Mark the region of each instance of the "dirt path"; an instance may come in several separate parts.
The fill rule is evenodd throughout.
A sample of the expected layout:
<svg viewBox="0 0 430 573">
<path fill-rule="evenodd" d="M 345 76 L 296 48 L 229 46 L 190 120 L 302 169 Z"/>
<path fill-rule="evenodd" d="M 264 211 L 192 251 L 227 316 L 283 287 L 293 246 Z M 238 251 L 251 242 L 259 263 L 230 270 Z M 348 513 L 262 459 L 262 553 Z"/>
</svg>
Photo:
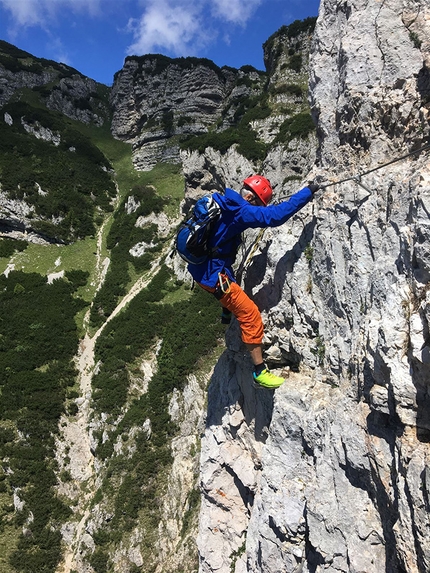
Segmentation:
<svg viewBox="0 0 430 573">
<path fill-rule="evenodd" d="M 91 338 L 87 333 L 80 343 L 78 354 L 75 361 L 78 372 L 78 379 L 81 397 L 78 404 L 79 410 L 74 418 L 65 417 L 61 422 L 63 438 L 63 442 L 69 446 L 70 468 L 71 475 L 80 492 L 75 510 L 77 515 L 82 515 L 78 523 L 70 523 L 65 537 L 66 545 L 63 560 L 58 569 L 58 573 L 71 573 L 75 570 L 79 571 L 77 562 L 79 558 L 81 545 L 86 523 L 90 515 L 90 504 L 96 489 L 96 479 L 89 427 L 91 411 L 91 385 L 95 367 L 95 348 L 97 340 L 111 320 L 120 313 L 133 298 L 143 289 L 147 286 L 160 267 L 160 263 L 165 254 L 163 251 L 160 256 L 153 264 L 150 272 L 136 281 L 105 322 Z M 101 228 L 97 243 L 97 248 L 98 290 L 103 282 L 107 267 L 106 263 L 101 261 L 102 235 Z M 84 327 L 88 330 L 89 312 L 84 320 Z"/>
<path fill-rule="evenodd" d="M 91 382 L 94 369 L 94 351 L 96 339 L 86 335 L 80 345 L 80 349 L 76 362 L 79 373 L 79 383 L 82 399 L 77 416 L 73 419 L 66 418 L 63 428 L 63 441 L 69 445 L 70 469 L 71 476 L 80 491 L 76 511 L 77 515 L 82 515 L 81 520 L 72 526 L 70 538 L 68 539 L 63 558 L 63 562 L 59 570 L 63 573 L 70 573 L 76 569 L 75 557 L 79 552 L 82 536 L 85 531 L 85 525 L 90 513 L 90 503 L 95 486 L 94 458 L 92 454 L 90 438 L 88 428 L 90 416 Z"/>
</svg>

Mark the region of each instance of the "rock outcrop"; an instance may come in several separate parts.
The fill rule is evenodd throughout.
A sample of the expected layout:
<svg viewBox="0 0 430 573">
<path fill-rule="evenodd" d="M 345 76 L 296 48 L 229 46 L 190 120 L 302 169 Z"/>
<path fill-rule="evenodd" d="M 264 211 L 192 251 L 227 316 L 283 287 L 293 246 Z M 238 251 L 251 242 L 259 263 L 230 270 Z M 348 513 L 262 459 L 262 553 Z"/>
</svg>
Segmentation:
<svg viewBox="0 0 430 573">
<path fill-rule="evenodd" d="M 93 123 L 99 126 L 103 124 L 109 116 L 110 111 L 102 96 L 107 87 L 81 74 L 76 70 L 67 65 L 36 57 L 19 49 L 12 45 L 0 40 L 0 107 L 2 107 L 23 88 L 32 89 L 39 94 L 47 108 L 61 113 L 72 119 L 88 124 Z"/>
<path fill-rule="evenodd" d="M 116 74 L 111 96 L 111 101 L 114 112 L 112 123 L 112 133 L 116 137 L 132 143 L 134 166 L 140 170 L 150 170 L 159 161 L 179 162 L 179 138 L 206 133 L 210 127 L 222 120 L 221 113 L 230 102 L 234 113 L 234 102 L 253 93 L 261 93 L 263 82 L 261 78 L 262 74 L 253 69 L 244 71 L 226 67 L 220 68 L 207 59 L 183 58 L 172 59 L 159 55 L 136 56 L 128 57 L 121 71 Z M 224 114 L 224 126 L 229 123 L 228 114 Z"/>
<path fill-rule="evenodd" d="M 6 58 L 0 62 L 3 65 L 0 65 L 0 107 L 7 103 L 17 90 L 24 88 L 37 88 L 45 85 L 54 80 L 56 74 L 54 70 L 40 69 L 35 72 L 30 69 L 23 69 L 22 66 L 12 65 L 15 64 L 15 58 Z M 30 55 L 20 51 L 23 58 L 25 54 L 30 57 Z"/>
<path fill-rule="evenodd" d="M 100 94 L 99 90 L 107 90 L 106 86 L 102 86 L 93 80 L 79 74 L 74 74 L 68 77 L 60 79 L 58 83 L 51 91 L 46 94 L 45 104 L 50 109 L 61 113 L 70 118 L 85 124 L 94 124 L 98 126 L 102 126 L 111 113 L 106 102 L 104 102 Z"/>
<path fill-rule="evenodd" d="M 362 176 L 358 183 L 351 178 L 427 145 L 429 134 L 429 100 L 430 14 L 427 2 L 397 0 L 380 3 L 323 0 L 314 36 L 310 67 L 311 104 L 319 135 L 318 161 L 308 176 L 329 183 L 349 178 L 346 182 L 330 186 L 290 222 L 278 230 L 267 231 L 245 275 L 244 284 L 262 309 L 266 325 L 267 356 L 275 367 L 293 369 L 284 386 L 275 392 L 252 389 L 249 360 L 239 341 L 237 325 L 231 327 L 227 337 L 228 349 L 216 369 L 209 390 L 207 427 L 202 443 L 201 470 L 202 504 L 199 535 L 200 572 L 359 572 L 422 573 L 430 569 L 429 506 L 429 375 L 430 255 L 429 249 L 430 173 L 428 149 Z M 273 174 L 280 167 L 272 156 Z"/>
</svg>

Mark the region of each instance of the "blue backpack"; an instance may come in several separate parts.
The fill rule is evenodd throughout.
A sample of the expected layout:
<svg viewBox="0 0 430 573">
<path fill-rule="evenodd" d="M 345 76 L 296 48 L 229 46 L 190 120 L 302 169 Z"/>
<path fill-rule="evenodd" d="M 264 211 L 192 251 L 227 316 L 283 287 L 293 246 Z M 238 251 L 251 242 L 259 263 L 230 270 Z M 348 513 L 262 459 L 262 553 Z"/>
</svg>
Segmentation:
<svg viewBox="0 0 430 573">
<path fill-rule="evenodd" d="M 192 216 L 185 222 L 181 224 L 177 233 L 175 244 L 176 249 L 181 258 L 187 262 L 193 264 L 202 264 L 217 251 L 218 247 L 210 249 L 209 242 L 214 225 L 218 220 L 221 214 L 221 209 L 217 202 L 210 196 L 204 196 L 197 201 L 193 209 Z"/>
</svg>

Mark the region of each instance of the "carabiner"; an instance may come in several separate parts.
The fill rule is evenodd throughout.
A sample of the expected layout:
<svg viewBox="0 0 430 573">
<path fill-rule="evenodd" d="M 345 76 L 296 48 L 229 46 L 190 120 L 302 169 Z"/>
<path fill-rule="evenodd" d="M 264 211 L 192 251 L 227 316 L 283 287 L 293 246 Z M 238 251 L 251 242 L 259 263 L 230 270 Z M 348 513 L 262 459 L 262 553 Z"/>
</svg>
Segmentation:
<svg viewBox="0 0 430 573">
<path fill-rule="evenodd" d="M 220 273 L 218 273 L 218 279 L 220 290 L 225 294 L 226 294 L 230 292 L 230 281 L 227 275 Z"/>
</svg>

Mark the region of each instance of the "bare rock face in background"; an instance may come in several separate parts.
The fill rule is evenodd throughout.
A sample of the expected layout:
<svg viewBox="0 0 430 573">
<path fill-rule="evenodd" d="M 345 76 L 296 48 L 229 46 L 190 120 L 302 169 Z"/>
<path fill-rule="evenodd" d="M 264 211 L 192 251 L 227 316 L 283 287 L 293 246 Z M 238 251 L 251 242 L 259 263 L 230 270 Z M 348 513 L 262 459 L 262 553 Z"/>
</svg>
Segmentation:
<svg viewBox="0 0 430 573">
<path fill-rule="evenodd" d="M 266 325 L 267 355 L 275 366 L 291 365 L 293 370 L 284 386 L 275 392 L 252 389 L 251 366 L 234 323 L 227 335 L 228 349 L 217 366 L 209 390 L 208 414 L 201 459 L 202 508 L 200 518 L 199 544 L 201 572 L 316 572 L 321 571 L 381 573 L 422 572 L 430 570 L 429 506 L 430 372 L 429 308 L 430 238 L 430 162 L 427 150 L 362 176 L 362 186 L 352 179 L 321 191 L 310 205 L 282 228 L 267 231 L 244 277 L 244 285 L 262 309 Z M 399 0 L 384 2 L 322 0 L 310 61 L 310 92 L 312 111 L 318 126 L 319 149 L 309 177 L 329 183 L 356 176 L 426 145 L 429 140 L 429 107 L 430 9 L 427 2 Z M 273 178 L 282 169 L 272 159 Z"/>
<path fill-rule="evenodd" d="M 221 119 L 221 112 L 227 100 L 233 100 L 239 96 L 253 91 L 244 85 L 240 89 L 237 85 L 238 80 L 261 83 L 257 71 L 246 72 L 226 67 L 220 68 L 207 59 L 183 58 L 172 59 L 158 55 L 128 57 L 121 71 L 116 75 L 111 96 L 111 101 L 113 108 L 112 132 L 115 137 L 130 142 L 133 146 L 133 163 L 138 170 L 151 170 L 158 161 L 180 162 L 178 138 L 207 133 L 209 128 Z"/>
</svg>

